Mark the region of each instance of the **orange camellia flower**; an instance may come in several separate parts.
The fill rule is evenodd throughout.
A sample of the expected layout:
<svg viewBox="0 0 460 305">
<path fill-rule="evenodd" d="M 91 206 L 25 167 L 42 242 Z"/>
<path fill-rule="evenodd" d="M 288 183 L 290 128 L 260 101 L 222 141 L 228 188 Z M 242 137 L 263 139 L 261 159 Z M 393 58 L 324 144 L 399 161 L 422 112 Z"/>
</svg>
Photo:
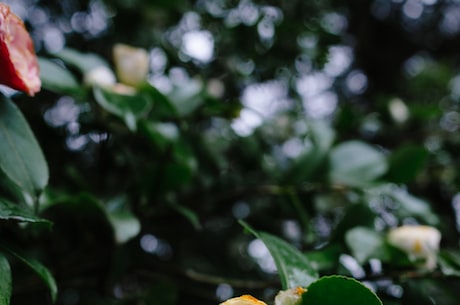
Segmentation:
<svg viewBox="0 0 460 305">
<path fill-rule="evenodd" d="M 266 303 L 255 298 L 250 295 L 242 295 L 242 296 L 229 299 L 226 301 L 222 303 L 219 304 L 221 305 L 267 305 Z"/>
<path fill-rule="evenodd" d="M 27 31 L 23 22 L 18 16 L 11 12 L 10 8 L 6 4 L 0 3 L 0 84 L 4 84 L 14 89 L 26 92 L 28 95 L 32 96 L 40 90 L 41 84 L 39 76 L 39 68 L 37 59 L 34 50 L 32 39 Z"/>
</svg>

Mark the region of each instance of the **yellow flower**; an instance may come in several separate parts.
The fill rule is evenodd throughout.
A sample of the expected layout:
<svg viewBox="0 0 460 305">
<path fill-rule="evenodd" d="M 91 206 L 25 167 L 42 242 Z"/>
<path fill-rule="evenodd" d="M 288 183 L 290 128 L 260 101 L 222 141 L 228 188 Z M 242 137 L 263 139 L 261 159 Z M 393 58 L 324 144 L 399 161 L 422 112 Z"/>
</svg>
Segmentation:
<svg viewBox="0 0 460 305">
<path fill-rule="evenodd" d="M 116 73 L 120 81 L 125 84 L 133 86 L 137 86 L 146 80 L 149 69 L 149 56 L 147 52 L 143 49 L 130 46 L 123 44 L 116 44 L 113 49 L 114 63 L 115 63 Z"/>
<path fill-rule="evenodd" d="M 242 295 L 242 296 L 229 299 L 224 302 L 220 303 L 220 305 L 267 305 L 266 303 L 255 298 L 250 295 Z"/>
<path fill-rule="evenodd" d="M 431 270 L 436 267 L 437 253 L 438 252 L 441 238 L 441 233 L 436 228 L 428 226 L 418 225 L 405 225 L 391 230 L 388 235 L 388 242 L 392 245 L 407 253 L 412 260 L 416 260 L 420 259 L 424 260 L 424 264 L 421 267 Z"/>
</svg>

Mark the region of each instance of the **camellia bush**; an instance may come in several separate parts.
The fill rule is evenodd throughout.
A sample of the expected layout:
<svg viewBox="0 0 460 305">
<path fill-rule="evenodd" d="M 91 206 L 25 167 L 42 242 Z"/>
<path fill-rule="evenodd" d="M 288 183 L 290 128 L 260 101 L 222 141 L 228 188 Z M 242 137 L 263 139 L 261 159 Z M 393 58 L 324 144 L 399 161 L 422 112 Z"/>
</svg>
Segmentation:
<svg viewBox="0 0 460 305">
<path fill-rule="evenodd" d="M 423 304 L 456 305 L 459 299 L 460 251 L 458 247 L 460 216 L 458 160 L 460 118 L 459 109 L 458 49 L 453 48 L 460 32 L 450 13 L 460 5 L 446 1 L 363 1 L 359 3 L 292 1 L 283 4 L 266 1 L 99 1 L 15 1 L 0 2 L 0 285 L 0 304 L 109 304 L 336 305 L 402 305 Z"/>
</svg>

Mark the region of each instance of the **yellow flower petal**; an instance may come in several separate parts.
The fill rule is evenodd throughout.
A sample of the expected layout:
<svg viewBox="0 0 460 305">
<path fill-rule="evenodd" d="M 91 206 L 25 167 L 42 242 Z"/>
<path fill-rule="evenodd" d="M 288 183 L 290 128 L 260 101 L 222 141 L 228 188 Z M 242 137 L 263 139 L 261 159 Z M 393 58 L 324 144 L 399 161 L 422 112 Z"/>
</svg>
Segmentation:
<svg viewBox="0 0 460 305">
<path fill-rule="evenodd" d="M 266 303 L 257 299 L 250 295 L 243 295 L 239 297 L 232 298 L 222 303 L 219 304 L 221 305 L 267 305 Z"/>
</svg>

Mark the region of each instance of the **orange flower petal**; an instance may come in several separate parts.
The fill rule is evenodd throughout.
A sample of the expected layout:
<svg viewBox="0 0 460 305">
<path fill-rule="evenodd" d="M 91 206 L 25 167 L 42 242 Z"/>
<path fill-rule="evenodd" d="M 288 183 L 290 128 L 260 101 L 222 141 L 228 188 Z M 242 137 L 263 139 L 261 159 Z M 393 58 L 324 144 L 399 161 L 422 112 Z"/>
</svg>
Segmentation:
<svg viewBox="0 0 460 305">
<path fill-rule="evenodd" d="M 28 95 L 32 96 L 40 90 L 41 84 L 39 76 L 39 67 L 32 40 L 22 20 L 18 16 L 11 12 L 10 8 L 5 4 L 0 3 L 0 83 L 8 86 L 14 89 L 26 92 Z"/>
<path fill-rule="evenodd" d="M 232 298 L 220 304 L 221 305 L 267 305 L 266 303 L 257 299 L 250 295 L 243 295 L 239 297 Z"/>
</svg>

